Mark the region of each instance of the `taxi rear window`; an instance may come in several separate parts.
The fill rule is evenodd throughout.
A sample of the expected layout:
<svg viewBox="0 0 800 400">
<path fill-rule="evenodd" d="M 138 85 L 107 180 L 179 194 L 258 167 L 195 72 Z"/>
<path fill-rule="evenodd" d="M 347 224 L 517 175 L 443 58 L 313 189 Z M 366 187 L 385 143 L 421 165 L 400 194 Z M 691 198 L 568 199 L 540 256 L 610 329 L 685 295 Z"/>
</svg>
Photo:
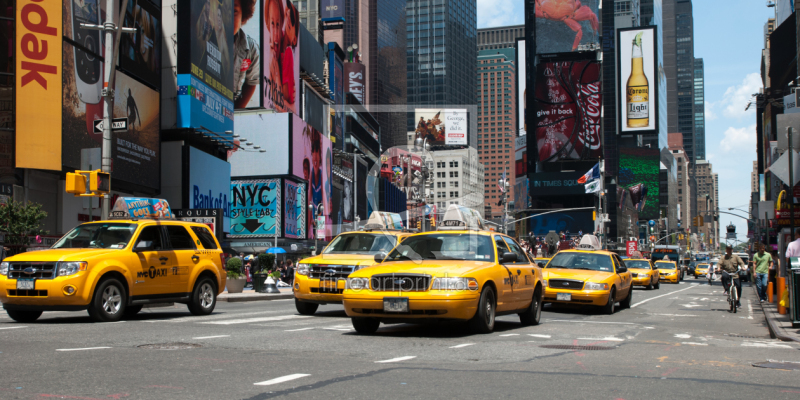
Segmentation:
<svg viewBox="0 0 800 400">
<path fill-rule="evenodd" d="M 677 268 L 676 264 L 669 262 L 656 262 L 656 268 L 661 269 L 677 269 Z"/>
<path fill-rule="evenodd" d="M 576 252 L 563 252 L 555 255 L 546 267 L 548 269 L 553 268 L 606 271 L 612 272 L 613 270 L 611 259 L 608 255 Z"/>
<path fill-rule="evenodd" d="M 650 263 L 646 261 L 633 261 L 627 260 L 626 259 L 625 264 L 628 268 L 639 269 L 651 269 Z"/>
<path fill-rule="evenodd" d="M 192 227 L 192 230 L 197 237 L 200 241 L 204 249 L 218 249 L 218 247 L 214 238 L 214 237 L 208 229 L 203 227 Z"/>
</svg>

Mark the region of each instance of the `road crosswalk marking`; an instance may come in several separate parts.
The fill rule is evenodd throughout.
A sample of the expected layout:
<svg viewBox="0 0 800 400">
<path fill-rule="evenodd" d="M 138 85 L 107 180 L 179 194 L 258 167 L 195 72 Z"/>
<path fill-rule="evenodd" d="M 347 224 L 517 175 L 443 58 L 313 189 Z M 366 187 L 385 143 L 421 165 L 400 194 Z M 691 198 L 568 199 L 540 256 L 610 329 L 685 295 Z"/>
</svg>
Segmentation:
<svg viewBox="0 0 800 400">
<path fill-rule="evenodd" d="M 266 381 L 255 383 L 253 385 L 261 386 L 265 386 L 272 385 L 289 381 L 294 380 L 305 377 L 310 376 L 310 374 L 302 374 L 298 373 L 296 374 L 292 374 Z"/>
<path fill-rule="evenodd" d="M 311 316 L 293 315 L 283 315 L 285 316 L 263 317 L 247 318 L 241 319 L 227 320 L 215 321 L 201 322 L 202 324 L 225 325 L 243 324 L 252 323 L 274 321 L 281 321 L 295 319 L 311 318 Z"/>
</svg>

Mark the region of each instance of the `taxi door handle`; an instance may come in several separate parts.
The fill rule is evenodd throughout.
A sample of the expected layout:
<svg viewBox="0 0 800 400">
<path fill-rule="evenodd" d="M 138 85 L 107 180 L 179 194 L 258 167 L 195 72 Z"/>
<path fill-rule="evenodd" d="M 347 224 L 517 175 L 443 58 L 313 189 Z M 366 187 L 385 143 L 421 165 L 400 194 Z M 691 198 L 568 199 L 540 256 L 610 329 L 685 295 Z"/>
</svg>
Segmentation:
<svg viewBox="0 0 800 400">
<path fill-rule="evenodd" d="M 518 269 L 517 272 L 518 276 L 519 275 L 521 274 L 521 270 Z"/>
<path fill-rule="evenodd" d="M 168 257 L 162 257 L 158 259 L 161 261 L 168 261 Z"/>
<path fill-rule="evenodd" d="M 198 257 L 200 256 L 195 255 L 190 258 L 194 261 L 197 262 L 198 262 L 200 258 Z"/>
</svg>

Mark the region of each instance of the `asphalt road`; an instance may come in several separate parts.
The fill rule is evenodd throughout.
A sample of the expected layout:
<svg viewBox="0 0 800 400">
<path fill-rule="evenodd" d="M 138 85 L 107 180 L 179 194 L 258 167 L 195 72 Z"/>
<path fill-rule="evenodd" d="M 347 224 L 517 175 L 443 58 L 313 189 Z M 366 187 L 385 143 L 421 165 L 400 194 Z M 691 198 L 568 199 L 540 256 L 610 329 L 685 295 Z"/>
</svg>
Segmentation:
<svg viewBox="0 0 800 400">
<path fill-rule="evenodd" d="M 116 323 L 91 323 L 86 313 L 46 313 L 34 324 L 16 324 L 4 314 L 0 317 L 0 399 L 270 399 L 480 398 L 625 399 L 745 399 L 749 398 L 798 399 L 800 394 L 800 370 L 755 368 L 752 364 L 769 360 L 800 362 L 800 345 L 771 340 L 753 290 L 745 286 L 742 311 L 730 315 L 720 285 L 709 286 L 702 280 L 689 279 L 679 284 L 662 284 L 660 290 L 635 289 L 633 307 L 610 316 L 578 309 L 546 307 L 541 326 L 522 327 L 515 315 L 498 318 L 495 334 L 471 335 L 463 324 L 413 325 L 383 325 L 375 336 L 357 336 L 340 306 L 323 306 L 313 318 L 296 314 L 292 300 L 246 303 L 219 303 L 214 315 L 193 318 L 184 305 L 146 310 L 134 318 Z M 571 346 L 590 346 L 578 350 Z"/>
</svg>

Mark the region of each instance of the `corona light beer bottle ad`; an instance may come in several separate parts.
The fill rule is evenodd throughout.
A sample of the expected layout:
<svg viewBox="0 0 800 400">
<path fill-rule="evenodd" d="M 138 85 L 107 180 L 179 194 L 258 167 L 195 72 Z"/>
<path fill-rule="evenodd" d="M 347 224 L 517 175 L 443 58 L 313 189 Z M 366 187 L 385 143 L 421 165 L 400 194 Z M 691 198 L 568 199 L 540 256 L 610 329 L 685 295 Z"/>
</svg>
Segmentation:
<svg viewBox="0 0 800 400">
<path fill-rule="evenodd" d="M 653 132 L 657 130 L 657 98 L 658 76 L 656 72 L 657 60 L 656 54 L 655 27 L 621 29 L 618 34 L 619 98 L 619 125 L 621 133 L 642 133 Z"/>
</svg>

